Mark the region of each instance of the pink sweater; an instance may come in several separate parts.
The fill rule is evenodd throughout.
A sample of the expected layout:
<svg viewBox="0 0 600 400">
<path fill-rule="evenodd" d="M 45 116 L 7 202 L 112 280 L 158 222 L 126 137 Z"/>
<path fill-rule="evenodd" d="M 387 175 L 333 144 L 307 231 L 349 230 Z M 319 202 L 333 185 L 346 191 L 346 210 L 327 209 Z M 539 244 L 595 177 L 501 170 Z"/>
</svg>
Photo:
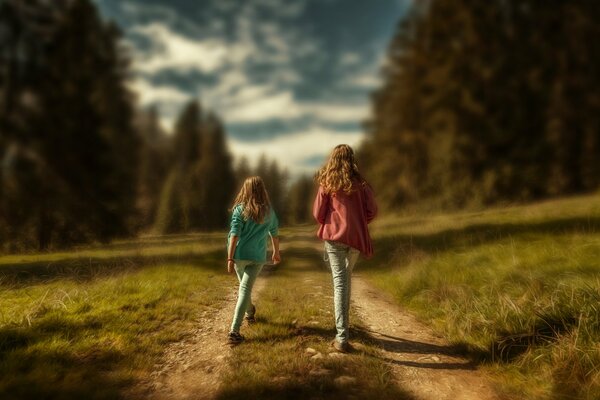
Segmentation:
<svg viewBox="0 0 600 400">
<path fill-rule="evenodd" d="M 368 225 L 375 217 L 377 213 L 377 208 L 371 187 L 365 182 L 355 182 L 353 191 L 349 195 L 341 191 L 329 194 L 320 186 L 313 207 L 313 216 L 319 223 L 318 237 L 324 240 L 338 241 L 359 250 L 362 254 L 368 258 L 372 256 L 373 252 L 372 244 L 368 229 Z"/>
</svg>

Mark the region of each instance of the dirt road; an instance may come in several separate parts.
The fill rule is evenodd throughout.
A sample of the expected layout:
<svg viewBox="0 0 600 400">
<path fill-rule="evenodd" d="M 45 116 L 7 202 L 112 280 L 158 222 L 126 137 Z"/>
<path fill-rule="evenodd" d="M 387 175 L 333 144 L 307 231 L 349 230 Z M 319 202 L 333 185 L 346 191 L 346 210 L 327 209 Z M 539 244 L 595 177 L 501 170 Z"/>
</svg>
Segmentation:
<svg viewBox="0 0 600 400">
<path fill-rule="evenodd" d="M 429 400 L 486 400 L 497 399 L 491 386 L 472 363 L 454 353 L 451 346 L 429 328 L 418 321 L 415 317 L 387 299 L 370 285 L 358 272 L 353 277 L 352 305 L 364 326 L 368 327 L 367 333 L 375 340 L 381 350 L 381 357 L 390 367 L 397 385 L 418 399 Z M 155 366 L 151 379 L 136 390 L 143 398 L 160 399 L 214 399 L 219 391 L 219 377 L 228 365 L 231 349 L 224 344 L 236 301 L 236 289 L 233 285 L 225 303 L 218 308 L 197 317 L 197 329 L 189 334 L 185 340 L 169 345 L 165 350 L 163 360 Z M 286 244 L 287 249 L 291 251 L 294 247 L 321 246 L 308 235 L 297 235 Z M 257 298 L 268 281 L 258 278 L 252 297 Z M 323 287 L 324 295 L 330 294 L 331 288 Z M 315 259 L 314 264 L 323 262 Z"/>
</svg>

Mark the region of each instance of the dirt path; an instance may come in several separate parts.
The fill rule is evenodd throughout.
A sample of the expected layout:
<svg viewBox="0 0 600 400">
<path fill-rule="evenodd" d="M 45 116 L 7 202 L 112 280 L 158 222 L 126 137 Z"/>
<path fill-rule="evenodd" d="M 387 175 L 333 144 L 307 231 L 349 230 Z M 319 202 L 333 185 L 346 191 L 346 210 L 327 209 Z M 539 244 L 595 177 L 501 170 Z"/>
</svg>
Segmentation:
<svg viewBox="0 0 600 400">
<path fill-rule="evenodd" d="M 352 305 L 361 320 L 368 328 L 368 334 L 380 344 L 384 361 L 390 364 L 397 385 L 418 399 L 429 400 L 497 400 L 492 387 L 470 362 L 453 353 L 451 347 L 440 337 L 435 335 L 431 329 L 417 321 L 415 317 L 381 295 L 357 273 L 353 277 Z M 134 397 L 148 399 L 214 399 L 219 390 L 221 372 L 227 368 L 232 354 L 230 348 L 224 344 L 235 306 L 237 286 L 232 284 L 224 304 L 198 316 L 195 330 L 185 340 L 168 345 L 161 363 L 156 365 L 149 381 L 135 392 L 142 394 Z M 321 249 L 322 245 L 309 236 L 302 234 L 288 242 L 287 250 L 311 247 Z M 257 280 L 252 297 L 257 298 L 266 284 L 264 277 Z M 271 272 L 266 268 L 262 274 L 267 275 Z"/>
<path fill-rule="evenodd" d="M 213 399 L 218 391 L 221 373 L 228 366 L 228 360 L 231 355 L 231 348 L 225 344 L 237 298 L 237 287 L 233 282 L 232 276 L 232 286 L 224 303 L 210 312 L 205 312 L 197 318 L 197 327 L 186 340 L 171 344 L 166 349 L 161 363 L 156 365 L 151 376 L 152 381 L 145 383 L 144 388 L 138 391 L 145 393 L 141 397 L 154 400 L 163 399 Z M 253 299 L 257 298 L 267 282 L 259 277 L 256 282 L 253 291 Z M 268 274 L 267 270 L 260 274 Z"/>
<path fill-rule="evenodd" d="M 354 274 L 352 282 L 352 304 L 360 318 L 369 328 L 369 334 L 379 342 L 386 360 L 392 367 L 396 380 L 401 387 L 420 399 L 435 400 L 479 400 L 498 399 L 491 386 L 472 364 L 463 358 L 452 354 L 452 350 L 444 340 L 433 333 L 431 329 L 422 324 L 413 316 L 377 293 L 359 274 Z"/>
</svg>

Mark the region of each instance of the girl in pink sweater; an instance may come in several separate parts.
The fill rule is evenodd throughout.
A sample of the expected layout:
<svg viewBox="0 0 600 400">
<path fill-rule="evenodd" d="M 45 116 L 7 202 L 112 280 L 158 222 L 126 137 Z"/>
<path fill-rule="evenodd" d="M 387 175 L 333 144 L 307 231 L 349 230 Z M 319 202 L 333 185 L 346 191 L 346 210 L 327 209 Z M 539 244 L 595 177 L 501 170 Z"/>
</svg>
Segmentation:
<svg viewBox="0 0 600 400">
<path fill-rule="evenodd" d="M 349 343 L 349 316 L 352 270 L 360 252 L 368 258 L 374 253 L 367 225 L 376 217 L 377 208 L 371 188 L 359 173 L 352 148 L 343 144 L 335 147 L 327 162 L 317 173 L 316 180 L 319 184 L 319 189 L 313 205 L 313 215 L 319 224 L 318 237 L 325 241 L 324 245 L 329 261 L 333 279 L 335 320 L 337 333 L 332 345 L 339 352 L 349 352 L 352 348 Z"/>
</svg>

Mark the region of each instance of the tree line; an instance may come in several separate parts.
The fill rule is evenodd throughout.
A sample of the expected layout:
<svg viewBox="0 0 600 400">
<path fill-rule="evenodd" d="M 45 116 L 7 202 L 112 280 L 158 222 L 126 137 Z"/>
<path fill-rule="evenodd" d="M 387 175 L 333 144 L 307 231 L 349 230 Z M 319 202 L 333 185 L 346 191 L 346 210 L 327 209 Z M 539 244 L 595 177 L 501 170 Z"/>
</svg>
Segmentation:
<svg viewBox="0 0 600 400">
<path fill-rule="evenodd" d="M 430 0 L 415 2 L 409 15 L 401 21 L 389 46 L 383 74 L 383 86 L 373 94 L 373 115 L 366 125 L 369 136 L 360 150 L 360 159 L 382 203 L 390 209 L 421 202 L 451 207 L 487 204 L 504 201 L 526 201 L 552 196 L 566 195 L 596 190 L 600 183 L 600 46 L 600 8 L 594 2 L 582 0 L 541 2 L 533 0 Z"/>
<path fill-rule="evenodd" d="M 264 176 L 275 208 L 285 222 L 290 204 L 297 204 L 288 197 L 288 173 L 263 156 L 254 170 L 243 159 L 235 169 L 226 145 L 226 132 L 220 118 L 194 101 L 186 105 L 178 118 L 171 136 L 162 129 L 156 109 L 142 110 L 137 107 L 135 95 L 128 89 L 129 67 L 128 55 L 120 44 L 121 32 L 114 23 L 103 21 L 91 0 L 22 1 L 5 0 L 0 3 L 0 249 L 12 251 L 33 248 L 43 249 L 94 241 L 106 242 L 112 238 L 149 230 L 166 233 L 225 228 L 234 193 L 243 178 L 254 173 Z M 296 222 L 307 217 L 297 210 L 291 220 Z"/>
</svg>

